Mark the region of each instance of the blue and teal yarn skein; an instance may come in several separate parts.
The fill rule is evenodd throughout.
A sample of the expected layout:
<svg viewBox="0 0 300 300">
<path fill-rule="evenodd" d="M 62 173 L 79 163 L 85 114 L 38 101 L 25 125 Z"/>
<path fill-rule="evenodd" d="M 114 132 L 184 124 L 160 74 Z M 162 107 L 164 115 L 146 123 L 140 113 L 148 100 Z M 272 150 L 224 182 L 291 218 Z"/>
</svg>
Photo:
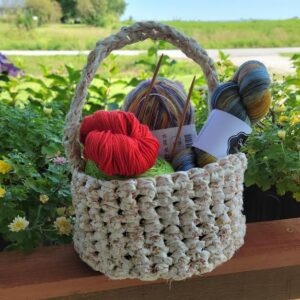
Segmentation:
<svg viewBox="0 0 300 300">
<path fill-rule="evenodd" d="M 192 168 L 196 167 L 196 157 L 193 148 L 187 148 L 183 150 L 176 154 L 172 160 L 172 164 L 173 168 L 177 171 L 186 171 Z"/>
<path fill-rule="evenodd" d="M 175 82 L 165 78 L 157 78 L 151 91 L 148 99 L 145 99 L 151 81 L 149 80 L 142 81 L 137 87 L 128 94 L 123 107 L 124 110 L 134 113 L 141 123 L 147 125 L 152 130 L 157 130 L 175 127 L 178 127 L 182 119 L 184 107 L 187 99 L 187 96 L 184 90 L 183 85 L 179 82 Z M 187 168 L 194 164 L 195 156 L 183 152 L 181 156 L 175 153 L 177 163 L 181 166 L 183 165 Z M 187 111 L 183 125 L 187 125 L 194 124 L 194 107 L 190 104 Z"/>
<path fill-rule="evenodd" d="M 238 84 L 239 89 L 239 93 L 241 96 L 241 100 L 247 112 L 249 118 L 252 124 L 255 123 L 264 117 L 268 112 L 270 107 L 271 101 L 271 94 L 269 88 L 271 81 L 267 70 L 264 64 L 258 61 L 249 61 L 242 64 L 238 70 L 234 75 L 232 80 Z"/>
<path fill-rule="evenodd" d="M 251 124 L 248 114 L 242 101 L 241 102 L 241 97 L 239 93 L 239 87 L 237 83 L 231 81 L 225 83 L 218 86 L 212 95 L 210 100 L 210 104 L 212 109 L 218 109 L 229 113 L 235 116 L 245 122 L 249 125 Z"/>
<path fill-rule="evenodd" d="M 254 61 L 248 61 L 241 65 L 237 71 L 233 76 L 232 80 L 217 87 L 211 97 L 210 102 L 210 109 L 218 109 L 229 113 L 235 116 L 250 125 L 254 124 L 262 118 L 268 113 L 271 101 L 271 95 L 269 90 L 270 78 L 266 68 L 261 62 L 252 60 Z M 209 163 L 217 161 L 215 157 L 199 149 L 193 148 L 196 157 L 195 160 L 195 167 L 202 167 Z M 174 164 L 175 170 L 183 170 Z"/>
<path fill-rule="evenodd" d="M 248 61 L 241 65 L 237 71 L 233 76 L 232 81 L 219 85 L 214 92 L 210 100 L 211 109 L 218 109 L 229 113 L 235 116 L 250 125 L 258 121 L 268 113 L 271 101 L 271 95 L 269 90 L 270 78 L 266 68 L 261 62 L 252 60 L 254 61 Z M 199 149 L 195 149 L 197 165 L 198 167 L 202 167 L 208 163 L 216 161 L 216 158 L 209 154 Z"/>
</svg>

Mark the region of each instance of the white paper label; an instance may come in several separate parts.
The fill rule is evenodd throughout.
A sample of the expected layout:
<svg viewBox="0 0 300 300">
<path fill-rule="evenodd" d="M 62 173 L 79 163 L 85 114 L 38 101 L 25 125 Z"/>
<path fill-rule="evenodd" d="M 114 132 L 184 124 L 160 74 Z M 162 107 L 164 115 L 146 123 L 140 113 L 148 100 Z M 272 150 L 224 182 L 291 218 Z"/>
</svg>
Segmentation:
<svg viewBox="0 0 300 300">
<path fill-rule="evenodd" d="M 169 128 L 157 130 L 152 131 L 152 133 L 158 140 L 160 144 L 159 155 L 160 156 L 165 158 L 166 159 L 170 159 L 171 153 L 172 152 L 176 136 L 178 131 L 178 127 L 171 127 L 173 128 Z M 179 138 L 178 141 L 175 154 L 184 149 L 192 146 L 197 135 L 195 126 L 194 124 L 192 125 L 186 125 L 182 127 L 181 133 Z"/>
<path fill-rule="evenodd" d="M 218 158 L 226 157 L 229 154 L 237 153 L 248 136 L 252 130 L 249 125 L 238 118 L 226 112 L 220 110 L 214 109 L 210 114 L 205 124 L 198 135 L 192 147 L 198 148 Z"/>
</svg>

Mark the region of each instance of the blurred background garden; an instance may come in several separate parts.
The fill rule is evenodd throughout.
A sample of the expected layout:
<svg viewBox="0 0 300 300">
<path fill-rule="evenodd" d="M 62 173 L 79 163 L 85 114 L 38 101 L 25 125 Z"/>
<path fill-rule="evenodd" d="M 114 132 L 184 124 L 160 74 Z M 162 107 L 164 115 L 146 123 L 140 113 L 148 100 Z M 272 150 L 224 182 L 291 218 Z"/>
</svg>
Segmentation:
<svg viewBox="0 0 300 300">
<path fill-rule="evenodd" d="M 238 1 L 181 1 L 95 0 L 0 0 L 0 227 L 0 249 L 31 249 L 41 245 L 70 243 L 74 211 L 72 207 L 69 182 L 70 175 L 62 143 L 64 121 L 86 60 L 87 52 L 93 49 L 97 41 L 117 32 L 120 28 L 141 20 L 155 20 L 172 26 L 197 40 L 215 60 L 220 82 L 229 81 L 238 65 L 247 59 L 264 59 L 272 78 L 272 103 L 270 113 L 256 127 L 244 146 L 249 163 L 245 179 L 246 187 L 255 186 L 277 198 L 285 196 L 300 202 L 300 4 L 298 0 Z M 145 79 L 151 78 L 161 50 L 165 53 L 159 75 L 177 81 L 181 81 L 187 90 L 193 76 L 197 76 L 196 85 L 192 98 L 196 111 L 196 123 L 198 131 L 207 119 L 207 89 L 203 73 L 196 64 L 179 53 L 165 50 L 174 50 L 170 43 L 146 41 L 126 47 L 124 52 L 111 54 L 101 66 L 89 89 L 84 115 L 100 109 L 114 110 L 120 108 L 127 93 Z"/>
</svg>

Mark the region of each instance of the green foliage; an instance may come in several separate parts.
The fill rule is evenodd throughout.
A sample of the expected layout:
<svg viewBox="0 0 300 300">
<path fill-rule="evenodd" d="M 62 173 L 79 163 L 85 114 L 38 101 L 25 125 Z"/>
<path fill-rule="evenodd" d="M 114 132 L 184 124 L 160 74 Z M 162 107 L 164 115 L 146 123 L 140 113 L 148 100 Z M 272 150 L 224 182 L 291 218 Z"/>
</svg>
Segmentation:
<svg viewBox="0 0 300 300">
<path fill-rule="evenodd" d="M 126 7 L 126 2 L 123 0 L 109 0 L 108 2 L 108 6 L 107 8 L 108 12 L 117 16 L 121 16 L 125 11 Z"/>
<path fill-rule="evenodd" d="M 29 250 L 40 245 L 46 245 L 68 243 L 72 240 L 68 230 L 72 222 L 72 213 L 70 189 L 69 185 L 70 177 L 69 169 L 62 154 L 64 150 L 62 144 L 64 120 L 74 93 L 75 86 L 80 77 L 80 71 L 66 65 L 67 74 L 49 73 L 45 67 L 43 79 L 26 75 L 21 77 L 12 78 L 2 75 L 0 79 L 0 137 L 1 141 L 0 148 L 0 234 L 5 242 L 0 248 L 4 246 L 8 249 L 18 249 Z M 112 76 L 116 75 L 117 69 L 113 56 L 107 66 L 110 76 L 103 78 L 97 75 L 90 87 L 85 108 L 85 113 L 90 113 L 99 109 L 114 109 L 118 108 L 125 95 L 122 93 L 110 94 L 110 89 L 116 84 L 127 86 L 127 82 L 113 80 Z M 29 224 L 27 228 L 18 232 L 14 232 L 8 227 L 17 216 L 25 217 Z M 3 161 L 11 166 L 11 171 L 2 174 L 1 164 Z M 64 219 L 62 224 L 58 221 L 62 214 Z M 45 197 L 49 200 L 45 203 L 41 202 Z"/>
<path fill-rule="evenodd" d="M 25 10 L 24 14 L 30 14 L 30 15 L 38 17 L 38 25 L 40 25 L 51 22 L 55 22 L 59 21 L 62 15 L 61 8 L 59 4 L 56 1 L 52 0 L 26 0 L 25 3 Z"/>
<path fill-rule="evenodd" d="M 49 115 L 44 112 L 42 106 L 32 102 L 22 109 L 11 105 L 1 104 L 0 109 L 1 120 L 0 125 L 0 154 L 2 159 L 12 167 L 11 171 L 5 174 L 0 174 L 0 186 L 6 190 L 4 198 L 0 198 L 0 233 L 5 241 L 8 249 L 18 249 L 29 250 L 40 245 L 68 243 L 72 240 L 70 235 L 61 235 L 53 224 L 58 216 L 56 209 L 60 207 L 71 207 L 71 201 L 69 182 L 69 171 L 66 164 L 55 164 L 55 159 L 63 153 L 61 137 L 64 123 L 62 112 L 58 110 Z M 24 230 L 17 232 L 10 231 L 8 226 L 16 216 L 24 216 L 29 222 L 29 226 Z M 40 200 L 40 195 L 45 195 L 50 199 L 44 205 Z M 68 216 L 70 223 L 73 216 Z"/>
<path fill-rule="evenodd" d="M 147 56 L 144 57 L 135 61 L 134 64 L 144 66 L 143 71 L 140 76 L 143 80 L 144 79 L 151 77 L 154 71 L 159 59 L 159 50 L 167 49 L 168 45 L 169 44 L 163 41 L 155 41 L 152 46 L 148 48 L 147 52 Z M 169 77 L 174 78 L 174 66 L 177 62 L 173 59 L 169 59 L 171 58 L 167 55 L 164 55 L 161 64 L 160 68 L 159 73 L 160 76 L 164 77 L 168 76 Z"/>
<path fill-rule="evenodd" d="M 126 5 L 125 0 L 77 0 L 77 11 L 80 18 L 87 24 L 98 26 L 104 26 L 112 22 L 116 22 L 124 12 Z"/>
<path fill-rule="evenodd" d="M 25 11 L 21 11 L 16 15 L 15 22 L 16 26 L 21 29 L 28 31 L 34 28 L 36 24 L 36 23 L 33 18 L 32 12 L 29 10 L 23 10 Z"/>
<path fill-rule="evenodd" d="M 231 22 L 218 22 L 184 21 L 162 22 L 176 27 L 180 31 L 196 39 L 201 45 L 207 49 L 242 48 L 267 47 L 298 47 L 300 44 L 300 19 L 292 19 L 288 20 L 270 20 Z M 85 50 L 89 50 L 93 48 L 97 40 L 103 39 L 117 30 L 114 24 L 107 23 L 107 26 L 103 28 L 83 25 L 57 24 L 51 24 L 37 28 L 33 31 L 29 32 L 17 30 L 13 24 L 7 23 L 0 23 L 1 49 L 10 50 L 15 50 L 19 49 L 24 50 L 68 50 L 72 49 Z M 150 48 L 152 44 L 149 40 L 144 42 L 131 45 L 126 49 L 139 49 L 144 50 Z M 117 25 L 119 27 L 131 25 L 132 21 L 124 21 Z M 167 48 L 175 48 L 171 45 L 167 44 Z"/>
<path fill-rule="evenodd" d="M 57 0 L 61 7 L 63 16 L 65 19 L 72 18 L 76 17 L 76 8 L 77 0 Z"/>
</svg>

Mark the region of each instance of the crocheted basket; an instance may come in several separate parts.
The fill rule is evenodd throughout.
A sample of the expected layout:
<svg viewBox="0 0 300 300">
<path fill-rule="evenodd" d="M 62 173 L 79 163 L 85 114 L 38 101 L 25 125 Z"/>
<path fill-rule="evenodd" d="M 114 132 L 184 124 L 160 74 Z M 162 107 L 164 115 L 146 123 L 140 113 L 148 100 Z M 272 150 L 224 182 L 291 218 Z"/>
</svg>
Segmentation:
<svg viewBox="0 0 300 300">
<path fill-rule="evenodd" d="M 245 227 L 245 218 L 242 212 L 243 200 L 243 178 L 247 163 L 245 155 L 241 153 L 232 155 L 201 168 L 195 168 L 188 171 L 148 178 L 105 181 L 94 178 L 84 173 L 78 136 L 81 114 L 89 85 L 100 63 L 111 51 L 148 38 L 164 40 L 172 43 L 202 67 L 210 94 L 219 82 L 213 62 L 195 40 L 191 39 L 169 26 L 153 22 L 140 22 L 124 28 L 119 32 L 98 42 L 95 49 L 90 52 L 66 120 L 65 135 L 65 148 L 72 172 L 71 188 L 76 215 L 74 229 L 74 246 L 81 258 L 95 270 L 99 271 L 113 279 L 138 278 L 142 280 L 154 280 L 158 278 L 180 280 L 207 272 L 231 258 L 234 253 L 244 243 Z"/>
</svg>

